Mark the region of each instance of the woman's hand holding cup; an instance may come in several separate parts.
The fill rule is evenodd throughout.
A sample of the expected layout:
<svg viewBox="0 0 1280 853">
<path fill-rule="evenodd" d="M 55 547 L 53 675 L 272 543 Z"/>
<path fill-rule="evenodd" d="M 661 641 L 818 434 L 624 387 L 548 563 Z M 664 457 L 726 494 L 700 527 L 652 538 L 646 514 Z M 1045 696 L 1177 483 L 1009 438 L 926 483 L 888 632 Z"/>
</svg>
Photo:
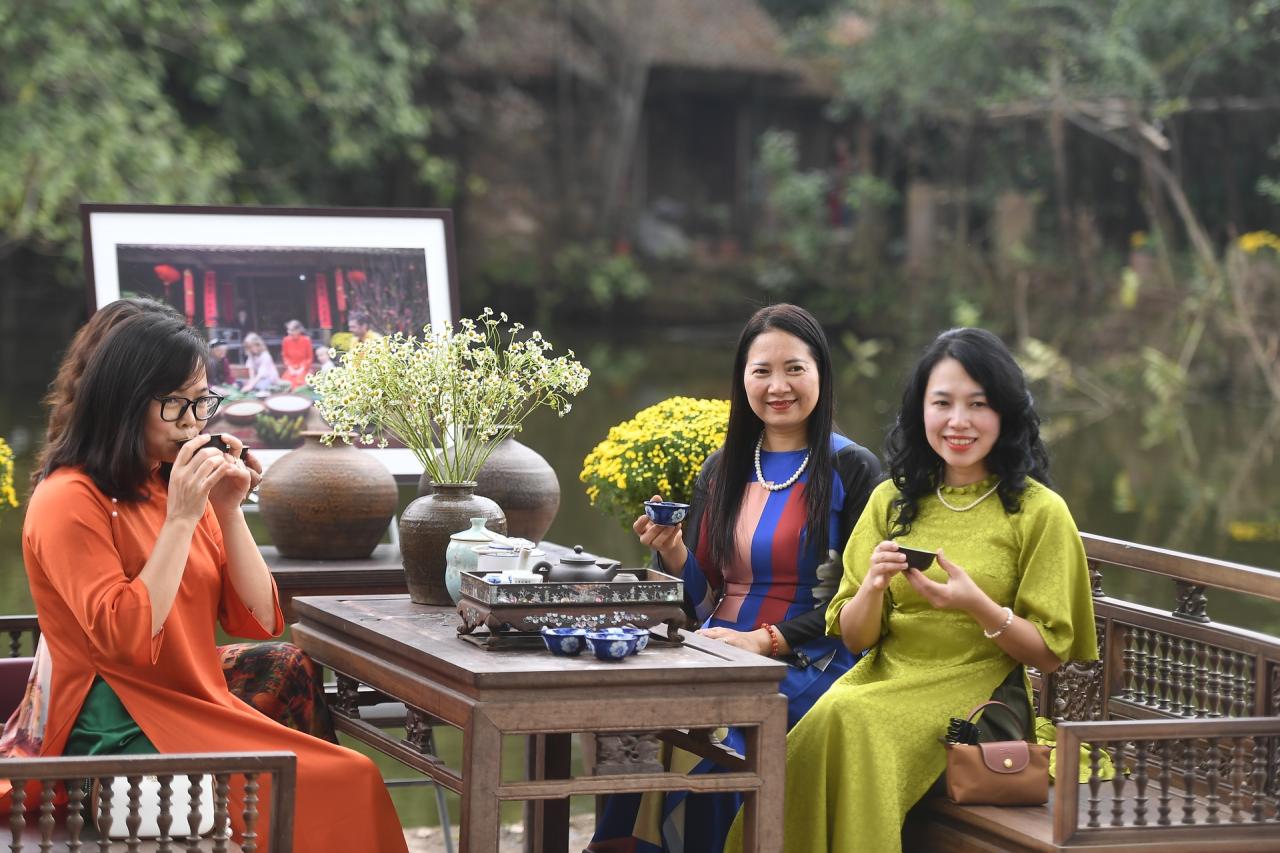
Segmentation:
<svg viewBox="0 0 1280 853">
<path fill-rule="evenodd" d="M 878 544 L 872 552 L 870 566 L 864 583 L 870 585 L 872 589 L 881 590 L 886 589 L 894 576 L 908 569 L 907 556 L 900 552 L 896 542 L 886 540 Z"/>
<path fill-rule="evenodd" d="M 658 553 L 665 569 L 679 572 L 687 558 L 687 549 L 683 541 L 682 524 L 668 525 L 660 525 L 653 522 L 646 514 L 641 514 L 633 524 L 633 529 L 644 546 Z M 654 495 L 652 501 L 662 501 L 660 495 Z"/>
<path fill-rule="evenodd" d="M 223 435 L 222 440 L 229 448 L 223 455 L 225 466 L 225 477 L 210 490 L 209 499 L 216 513 L 223 514 L 236 511 L 242 502 L 248 498 L 251 489 L 254 485 L 253 473 L 243 460 L 243 443 L 233 435 Z"/>
<path fill-rule="evenodd" d="M 203 516 L 211 492 L 216 485 L 227 476 L 229 463 L 227 455 L 216 448 L 206 446 L 211 438 L 207 435 L 199 435 L 184 443 L 178 450 L 169 479 L 167 503 L 167 518 L 195 522 Z"/>
</svg>

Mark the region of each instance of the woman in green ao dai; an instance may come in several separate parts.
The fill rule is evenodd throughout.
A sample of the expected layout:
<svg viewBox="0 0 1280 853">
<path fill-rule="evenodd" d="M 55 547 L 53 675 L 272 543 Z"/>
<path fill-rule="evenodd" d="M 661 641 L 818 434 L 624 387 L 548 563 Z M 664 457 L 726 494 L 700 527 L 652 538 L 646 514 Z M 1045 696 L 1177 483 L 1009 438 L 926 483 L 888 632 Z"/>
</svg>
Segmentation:
<svg viewBox="0 0 1280 853">
<path fill-rule="evenodd" d="M 1003 343 L 989 331 L 959 328 L 938 336 L 910 377 L 888 444 L 890 477 L 873 492 L 845 549 L 843 580 L 827 612 L 827 630 L 856 652 L 869 648 L 867 657 L 835 683 L 788 735 L 785 835 L 786 851 L 899 851 L 905 813 L 934 786 L 945 768 L 945 751 L 940 741 L 951 717 L 961 717 L 993 695 L 1011 705 L 1025 726 L 1033 717 L 1025 665 L 1049 674 L 1067 660 L 1095 660 L 1097 648 L 1086 560 L 1078 530 L 1063 500 L 1047 486 L 1048 459 L 1024 376 Z M 936 561 L 924 571 L 909 568 L 896 543 L 936 552 Z M 1001 729 L 995 713 L 981 725 L 1004 739 L 1023 736 L 1017 728 Z"/>
</svg>

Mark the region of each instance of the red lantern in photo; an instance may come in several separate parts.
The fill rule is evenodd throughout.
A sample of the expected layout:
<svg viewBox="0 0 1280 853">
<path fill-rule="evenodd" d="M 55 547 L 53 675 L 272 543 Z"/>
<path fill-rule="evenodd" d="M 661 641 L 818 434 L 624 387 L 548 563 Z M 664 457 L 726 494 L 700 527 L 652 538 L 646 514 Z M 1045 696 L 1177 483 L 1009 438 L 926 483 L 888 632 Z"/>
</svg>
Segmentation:
<svg viewBox="0 0 1280 853">
<path fill-rule="evenodd" d="M 362 284 L 366 283 L 367 279 L 366 273 L 361 270 L 352 270 L 347 273 L 347 279 L 353 284 Z"/>
<path fill-rule="evenodd" d="M 181 278 L 181 273 L 173 266 L 166 264 L 160 264 L 153 267 L 153 271 L 164 287 L 166 300 L 168 298 L 170 287 Z"/>
</svg>

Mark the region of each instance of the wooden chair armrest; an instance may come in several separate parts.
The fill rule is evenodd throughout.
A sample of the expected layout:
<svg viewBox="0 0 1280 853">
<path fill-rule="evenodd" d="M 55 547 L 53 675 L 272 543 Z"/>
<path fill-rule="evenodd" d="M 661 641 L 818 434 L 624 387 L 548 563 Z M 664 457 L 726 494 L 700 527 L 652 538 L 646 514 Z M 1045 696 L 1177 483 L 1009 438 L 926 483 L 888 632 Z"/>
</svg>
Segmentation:
<svg viewBox="0 0 1280 853">
<path fill-rule="evenodd" d="M 1173 841 L 1199 838 L 1196 834 L 1229 832 L 1250 838 L 1276 832 L 1280 825 L 1270 806 L 1268 759 L 1280 738 L 1280 717 L 1242 717 L 1238 718 L 1125 720 L 1066 722 L 1057 724 L 1056 777 L 1053 796 L 1054 844 L 1064 845 L 1086 833 L 1092 843 L 1105 843 L 1156 829 Z M 1090 781 L 1078 784 L 1082 745 L 1089 749 Z M 1100 771 L 1104 754 L 1113 763 L 1114 778 L 1103 781 Z M 1087 809 L 1081 812 L 1081 795 L 1087 797 Z"/>
<path fill-rule="evenodd" d="M 231 814 L 228 793 L 232 776 L 244 778 L 244 796 L 240 817 L 247 832 L 255 832 L 262 818 L 258 797 L 264 775 L 271 781 L 268 804 L 269 830 L 263 850 L 272 853 L 292 853 L 292 844 L 296 779 L 296 756 L 290 752 L 225 752 L 154 755 L 83 756 L 6 759 L 0 760 L 0 778 L 7 778 L 12 785 L 9 823 L 15 851 L 23 849 L 24 835 L 38 827 L 39 835 L 30 840 L 47 850 L 56 830 L 54 799 L 56 785 L 67 780 L 128 778 L 130 786 L 127 825 L 139 818 L 143 805 L 136 781 L 144 776 L 170 777 L 170 795 L 157 794 L 157 813 L 170 815 L 169 832 L 178 839 L 185 837 L 189 819 L 199 824 L 199 799 L 193 797 L 192 813 L 170 814 L 173 792 L 180 787 L 183 776 L 212 776 L 214 788 L 214 839 L 229 839 Z M 85 826 L 94 824 L 94 815 L 85 813 L 85 792 L 80 785 L 68 785 L 66 831 L 71 841 L 84 843 L 81 833 Z M 29 796 L 28 783 L 39 782 L 39 795 Z M 128 830 L 131 835 L 137 832 L 136 823 Z"/>
</svg>

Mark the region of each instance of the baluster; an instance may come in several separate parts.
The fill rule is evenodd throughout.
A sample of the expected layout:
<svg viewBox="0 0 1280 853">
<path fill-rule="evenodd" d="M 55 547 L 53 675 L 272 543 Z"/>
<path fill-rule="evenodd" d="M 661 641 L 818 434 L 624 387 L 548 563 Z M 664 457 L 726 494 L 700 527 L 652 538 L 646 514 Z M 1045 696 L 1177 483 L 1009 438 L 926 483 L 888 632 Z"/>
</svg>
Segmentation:
<svg viewBox="0 0 1280 853">
<path fill-rule="evenodd" d="M 1136 704 L 1143 705 L 1146 701 L 1146 633 L 1145 629 L 1133 628 L 1129 631 L 1131 635 L 1133 667 L 1132 671 L 1134 685 L 1131 694 L 1132 701 Z"/>
<path fill-rule="evenodd" d="M 1253 712 L 1256 678 L 1255 661 L 1249 654 L 1241 653 L 1240 684 L 1240 716 L 1252 716 Z"/>
<path fill-rule="evenodd" d="M 126 818 L 126 827 L 129 834 L 126 841 L 128 853 L 138 853 L 140 846 L 140 839 L 137 834 L 141 823 L 141 805 L 140 776 L 133 775 L 128 777 L 128 810 Z"/>
<path fill-rule="evenodd" d="M 1239 823 L 1244 821 L 1244 797 L 1249 774 L 1245 769 L 1244 738 L 1236 737 L 1231 740 L 1230 762 L 1231 806 L 1231 813 L 1230 822 Z"/>
<path fill-rule="evenodd" d="M 1182 810 L 1183 814 L 1180 823 L 1185 824 L 1194 824 L 1196 769 L 1196 763 L 1194 741 L 1182 741 L 1183 787 L 1184 792 Z"/>
<path fill-rule="evenodd" d="M 1183 642 L 1183 667 L 1180 681 L 1183 692 L 1183 702 L 1182 713 L 1184 717 L 1193 718 L 1200 716 L 1201 699 L 1198 693 L 1200 680 L 1199 673 L 1199 666 L 1200 644 L 1186 638 Z"/>
<path fill-rule="evenodd" d="M 169 832 L 173 822 L 171 811 L 172 785 L 173 775 L 159 775 L 159 814 L 157 820 L 157 826 L 159 834 L 157 853 L 170 853 L 172 839 Z"/>
<path fill-rule="evenodd" d="M 1162 632 L 1157 635 L 1158 639 L 1158 700 L 1156 704 L 1157 710 L 1168 711 L 1170 707 L 1169 695 L 1172 690 L 1170 679 L 1170 654 L 1171 644 L 1169 635 Z"/>
<path fill-rule="evenodd" d="M 1207 658 L 1206 667 L 1207 671 L 1206 686 L 1207 693 L 1205 706 L 1207 717 L 1214 718 L 1221 716 L 1221 681 L 1219 670 L 1222 663 L 1221 650 L 1216 646 L 1210 644 L 1207 648 Z"/>
<path fill-rule="evenodd" d="M 197 774 L 187 774 L 187 834 L 182 843 L 187 844 L 186 853 L 200 853 L 200 805 L 202 801 L 200 798 L 202 777 Z"/>
<path fill-rule="evenodd" d="M 1166 826 L 1170 825 L 1171 800 L 1170 793 L 1172 774 L 1171 770 L 1172 754 L 1172 741 L 1164 740 L 1160 742 L 1160 770 L 1159 779 L 1160 789 L 1157 824 L 1161 826 Z"/>
<path fill-rule="evenodd" d="M 21 652 L 21 641 L 22 635 L 21 631 L 15 630 L 8 631 L 10 640 L 9 645 L 9 657 L 19 657 Z"/>
<path fill-rule="evenodd" d="M 185 839 L 187 853 L 198 853 L 200 846 L 199 828 L 202 816 L 200 809 L 202 801 L 201 797 L 203 777 L 197 774 L 188 774 L 187 778 L 188 786 L 188 814 L 187 819 L 188 833 Z"/>
<path fill-rule="evenodd" d="M 1135 686 L 1136 679 L 1135 670 L 1135 661 L 1136 655 L 1134 647 L 1135 643 L 1134 629 L 1126 628 L 1123 633 L 1122 644 L 1123 675 L 1121 692 L 1119 698 L 1137 702 Z"/>
<path fill-rule="evenodd" d="M 98 780 L 98 816 L 97 823 L 100 834 L 99 843 L 99 853 L 107 853 L 110 849 L 111 844 L 110 837 L 110 831 L 113 821 L 111 814 L 112 790 L 113 777 L 103 777 Z"/>
<path fill-rule="evenodd" d="M 1136 789 L 1134 826 L 1147 826 L 1147 801 L 1146 790 L 1148 783 L 1148 741 L 1135 741 L 1136 757 L 1135 773 Z M 1122 775 L 1118 764 L 1116 770 L 1118 776 Z"/>
<path fill-rule="evenodd" d="M 1206 754 L 1207 810 L 1206 823 L 1211 824 L 1218 824 L 1220 820 L 1218 814 L 1220 808 L 1219 785 L 1220 737 L 1211 737 L 1207 739 Z"/>
<path fill-rule="evenodd" d="M 1118 742 L 1111 751 L 1112 767 L 1116 770 L 1111 781 L 1111 818 L 1110 825 L 1115 827 L 1124 826 L 1124 793 L 1125 781 L 1124 774 L 1119 771 L 1124 761 L 1124 742 Z"/>
<path fill-rule="evenodd" d="M 244 817 L 244 830 L 241 846 L 244 853 L 256 853 L 257 847 L 257 838 L 256 827 L 259 815 L 257 806 L 259 786 L 258 773 L 254 772 L 245 772 L 245 789 L 243 819 Z"/>
<path fill-rule="evenodd" d="M 55 819 L 53 813 L 53 799 L 56 783 L 52 780 L 42 780 L 39 810 L 38 825 L 40 829 L 40 850 L 45 853 L 50 850 L 52 845 L 52 835 L 55 825 Z"/>
<path fill-rule="evenodd" d="M 1153 630 L 1148 632 L 1148 658 L 1147 669 L 1148 673 L 1147 696 L 1147 706 L 1153 708 L 1157 706 L 1161 697 L 1161 667 L 1162 659 L 1160 653 L 1161 637 L 1160 633 Z"/>
<path fill-rule="evenodd" d="M 1105 596 L 1102 584 L 1103 579 L 1103 575 L 1100 562 L 1091 559 L 1087 564 L 1091 587 L 1091 597 L 1098 598 Z"/>
<path fill-rule="evenodd" d="M 1200 644 L 1188 639 L 1184 641 L 1184 650 L 1183 671 L 1181 681 L 1184 692 L 1183 713 L 1184 717 L 1193 718 L 1200 716 L 1200 697 L 1198 697 Z"/>
<path fill-rule="evenodd" d="M 72 853 L 78 853 L 82 845 L 80 837 L 85 822 L 83 813 L 85 792 L 83 780 L 74 780 L 66 785 L 68 797 L 67 814 L 66 823 L 69 837 L 68 850 Z"/>
<path fill-rule="evenodd" d="M 1222 710 L 1223 716 L 1230 717 L 1238 716 L 1236 712 L 1236 671 L 1238 664 L 1238 656 L 1236 652 L 1224 650 L 1221 677 Z"/>
<path fill-rule="evenodd" d="M 215 853 L 226 853 L 229 837 L 228 804 L 229 774 L 215 774 L 214 809 L 215 826 L 214 833 L 215 842 L 214 847 Z"/>
<path fill-rule="evenodd" d="M 25 789 L 27 779 L 11 779 L 12 788 L 11 793 L 10 816 L 10 826 L 12 835 L 10 847 L 13 853 L 21 853 L 22 844 L 21 837 L 26 825 L 24 814 L 24 806 L 26 794 Z"/>
<path fill-rule="evenodd" d="M 1183 716 L 1182 691 L 1186 682 L 1184 678 L 1183 659 L 1184 648 L 1182 638 L 1175 636 L 1171 640 L 1170 665 L 1169 709 L 1172 714 L 1179 716 Z"/>
<path fill-rule="evenodd" d="M 1100 803 L 1100 792 L 1101 779 L 1099 773 L 1100 756 L 1101 750 L 1096 742 L 1090 745 L 1090 776 L 1088 782 L 1090 792 L 1088 800 L 1088 827 L 1099 827 Z"/>
<path fill-rule="evenodd" d="M 1256 736 L 1252 739 L 1253 747 L 1251 756 L 1252 770 L 1251 776 L 1252 812 L 1252 821 L 1256 823 L 1262 823 L 1265 819 L 1264 813 L 1266 794 L 1267 761 L 1266 763 L 1267 738 L 1260 736 Z"/>
<path fill-rule="evenodd" d="M 1208 698 L 1206 656 L 1206 648 L 1204 644 L 1192 641 L 1191 645 L 1192 651 L 1190 659 L 1192 667 L 1192 693 L 1194 708 L 1194 715 L 1198 718 L 1207 716 Z"/>
</svg>

